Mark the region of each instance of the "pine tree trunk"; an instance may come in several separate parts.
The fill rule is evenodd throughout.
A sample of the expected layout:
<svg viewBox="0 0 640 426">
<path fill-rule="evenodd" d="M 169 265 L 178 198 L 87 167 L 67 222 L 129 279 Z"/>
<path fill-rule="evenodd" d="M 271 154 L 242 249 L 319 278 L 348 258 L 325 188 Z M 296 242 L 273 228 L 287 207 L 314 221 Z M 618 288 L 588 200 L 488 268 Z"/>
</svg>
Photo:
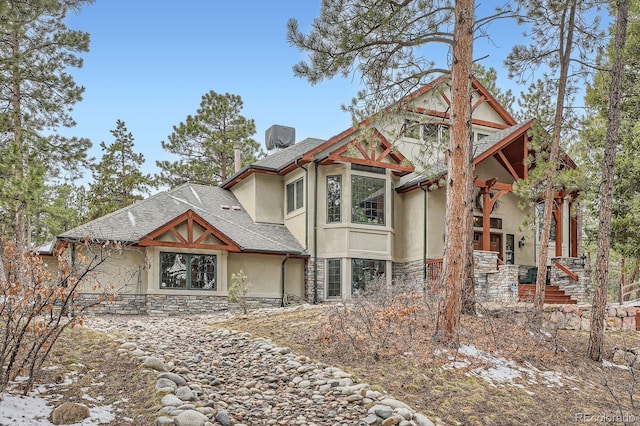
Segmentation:
<svg viewBox="0 0 640 426">
<path fill-rule="evenodd" d="M 622 257 L 619 263 L 618 286 L 618 303 L 621 304 L 623 303 L 624 293 L 623 295 L 624 287 L 627 283 L 626 278 L 626 272 L 625 274 L 626 264 L 625 259 L 626 258 Z"/>
<path fill-rule="evenodd" d="M 602 357 L 604 338 L 604 324 L 606 305 L 606 293 L 608 277 L 608 265 L 610 250 L 612 208 L 613 198 L 613 182 L 615 174 L 615 158 L 621 118 L 621 104 L 624 63 L 623 53 L 626 45 L 626 40 L 628 9 L 628 0 L 618 0 L 617 5 L 616 28 L 614 53 L 614 60 L 611 70 L 611 82 L 609 96 L 608 123 L 603 161 L 601 188 L 601 200 L 599 216 L 598 245 L 595 266 L 595 292 L 593 302 L 590 334 L 587 353 L 588 357 L 595 361 L 600 361 Z"/>
<path fill-rule="evenodd" d="M 554 128 L 549 156 L 549 167 L 546 174 L 546 186 L 544 198 L 544 207 L 538 263 L 538 268 L 534 301 L 535 314 L 534 327 L 540 328 L 542 324 L 546 285 L 547 272 L 548 248 L 550 237 L 551 222 L 553 213 L 556 166 L 560 156 L 560 142 L 563 117 L 563 113 L 571 54 L 575 24 L 576 4 L 577 0 L 573 0 L 568 12 L 566 27 L 560 29 L 561 38 L 563 34 L 567 37 L 560 40 L 560 74 L 558 84 L 558 90 L 554 120 Z"/>
<path fill-rule="evenodd" d="M 469 269 L 473 265 L 469 255 L 472 251 L 472 235 L 469 224 L 472 219 L 471 196 L 473 181 L 470 161 L 472 153 L 471 128 L 471 69 L 473 48 L 474 0 L 458 0 L 455 7 L 455 22 L 453 48 L 452 83 L 452 111 L 447 182 L 446 213 L 446 236 L 443 267 L 444 287 L 439 307 L 435 335 L 437 340 L 450 344 L 454 343 L 457 338 L 461 308 L 462 290 L 466 280 L 470 276 Z"/>
</svg>

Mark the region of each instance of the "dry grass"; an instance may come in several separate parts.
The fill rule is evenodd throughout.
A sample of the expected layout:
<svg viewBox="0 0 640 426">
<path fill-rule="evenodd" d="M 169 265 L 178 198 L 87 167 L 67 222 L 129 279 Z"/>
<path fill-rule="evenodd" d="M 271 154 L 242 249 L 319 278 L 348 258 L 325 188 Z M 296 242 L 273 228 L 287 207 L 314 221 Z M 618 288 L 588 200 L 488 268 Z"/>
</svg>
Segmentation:
<svg viewBox="0 0 640 426">
<path fill-rule="evenodd" d="M 636 422 L 640 422 L 639 401 L 640 374 L 617 368 L 606 368 L 585 358 L 588 333 L 572 331 L 559 331 L 544 338 L 532 333 L 509 317 L 463 317 L 460 342 L 513 361 L 519 365 L 557 373 L 563 382 L 561 386 L 551 386 L 543 381 L 532 383 L 524 377 L 515 380 L 513 384 L 492 384 L 481 378 L 469 374 L 474 368 L 487 367 L 481 360 L 471 360 L 465 368 L 446 368 L 452 359 L 435 353 L 444 350 L 457 361 L 468 360 L 450 348 L 436 347 L 432 341 L 429 314 L 416 315 L 413 327 L 416 332 L 409 350 L 405 340 L 390 339 L 386 351 L 378 351 L 377 355 L 367 350 L 377 346 L 363 340 L 359 349 L 327 332 L 338 328 L 340 305 L 278 311 L 254 311 L 248 316 L 212 322 L 210 326 L 246 331 L 257 337 L 264 337 L 325 364 L 339 366 L 376 389 L 385 391 L 444 424 L 485 425 L 554 425 L 575 423 L 577 413 L 598 415 L 623 413 L 636 416 Z M 42 383 L 61 383 L 70 373 L 75 380 L 71 385 L 57 387 L 52 393 L 64 394 L 64 400 L 82 401 L 82 395 L 105 398 L 96 405 L 114 404 L 117 417 L 110 425 L 152 425 L 159 408 L 159 396 L 154 394 L 154 376 L 143 373 L 139 362 L 127 356 L 117 356 L 118 344 L 104 334 L 83 329 L 67 331 L 52 352 L 50 362 L 58 368 L 46 371 Z M 610 360 L 614 347 L 640 347 L 640 334 L 635 332 L 609 332 L 606 341 L 606 353 Z"/>
<path fill-rule="evenodd" d="M 117 354 L 118 344 L 113 341 L 111 336 L 81 328 L 67 329 L 52 350 L 48 363 L 53 369 L 45 368 L 43 375 L 36 383 L 48 384 L 53 383 L 62 384 L 67 379 L 72 379 L 73 383 L 57 386 L 48 392 L 53 395 L 62 395 L 61 402 L 70 401 L 99 406 L 113 405 L 113 413 L 117 416 L 109 425 L 153 425 L 160 407 L 159 398 L 155 398 L 155 378 L 153 374 L 144 373 L 140 362 L 127 355 L 123 356 Z M 89 402 L 86 397 L 93 398 L 96 402 Z"/>
<path fill-rule="evenodd" d="M 606 368 L 585 358 L 588 333 L 573 331 L 558 331 L 544 337 L 532 333 L 509 318 L 477 317 L 463 317 L 460 342 L 513 361 L 519 365 L 559 374 L 563 385 L 552 386 L 545 382 L 533 383 L 525 377 L 515 380 L 513 384 L 493 384 L 469 374 L 472 370 L 484 366 L 481 360 L 473 360 L 464 368 L 445 368 L 452 361 L 444 356 L 434 356 L 438 349 L 429 337 L 428 315 L 421 319 L 427 324 L 414 324 L 423 334 L 416 337 L 412 347 L 391 348 L 381 356 L 373 356 L 364 349 L 357 349 L 346 341 L 327 339 L 327 327 L 336 329 L 337 314 L 341 307 L 326 307 L 294 310 L 275 315 L 255 313 L 247 318 L 237 318 L 215 325 L 252 333 L 253 335 L 272 339 L 277 344 L 291 347 L 293 351 L 330 365 L 336 365 L 356 375 L 358 379 L 380 388 L 445 424 L 484 425 L 502 425 L 525 424 L 553 425 L 574 423 L 579 412 L 591 415 L 623 414 L 636 416 L 636 422 L 640 421 L 638 409 L 640 378 L 634 376 L 630 371 L 612 367 Z M 606 341 L 606 352 L 610 358 L 614 347 L 640 347 L 640 336 L 634 332 L 609 332 Z M 448 354 L 462 360 L 455 352 L 448 349 Z M 373 342 L 361 342 L 365 348 Z"/>
</svg>

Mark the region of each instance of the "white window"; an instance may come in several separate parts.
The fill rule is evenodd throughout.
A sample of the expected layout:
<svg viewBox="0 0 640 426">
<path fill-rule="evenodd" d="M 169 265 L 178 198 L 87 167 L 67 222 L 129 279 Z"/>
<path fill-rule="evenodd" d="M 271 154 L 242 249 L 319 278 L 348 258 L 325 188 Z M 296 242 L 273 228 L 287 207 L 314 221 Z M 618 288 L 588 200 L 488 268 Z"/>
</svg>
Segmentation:
<svg viewBox="0 0 640 426">
<path fill-rule="evenodd" d="M 351 183 L 352 201 L 351 210 L 352 208 L 352 223 L 383 225 L 385 224 L 385 180 L 371 177 L 353 175 Z"/>
<path fill-rule="evenodd" d="M 303 202 L 304 191 L 303 182 L 303 177 L 286 186 L 286 197 L 287 213 L 290 213 L 303 207 L 304 203 Z"/>
</svg>

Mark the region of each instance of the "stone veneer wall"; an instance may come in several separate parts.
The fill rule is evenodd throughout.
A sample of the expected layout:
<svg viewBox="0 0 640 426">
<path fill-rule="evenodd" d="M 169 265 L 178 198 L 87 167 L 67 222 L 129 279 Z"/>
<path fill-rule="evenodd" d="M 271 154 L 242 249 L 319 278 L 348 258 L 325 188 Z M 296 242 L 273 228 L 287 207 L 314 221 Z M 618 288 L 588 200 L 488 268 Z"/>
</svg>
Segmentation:
<svg viewBox="0 0 640 426">
<path fill-rule="evenodd" d="M 517 285 L 521 267 L 518 265 L 502 265 L 498 266 L 498 257 L 496 252 L 474 250 L 474 278 L 476 297 L 477 302 L 500 301 L 512 301 L 517 299 Z"/>
<path fill-rule="evenodd" d="M 497 252 L 482 251 L 474 250 L 474 278 L 476 298 L 479 302 L 492 301 L 508 301 L 517 299 L 517 288 L 518 278 L 521 273 L 526 274 L 527 268 L 523 268 L 517 265 L 501 265 L 498 269 L 497 264 Z M 393 281 L 403 280 L 405 284 L 413 285 L 416 289 L 420 291 L 424 290 L 423 269 L 423 264 L 422 260 L 418 260 L 409 262 L 393 264 Z M 515 291 L 511 285 L 516 284 Z"/>
<path fill-rule="evenodd" d="M 237 304 L 229 303 L 226 296 L 178 295 L 169 295 L 155 294 L 153 295 L 118 295 L 116 299 L 109 303 L 103 302 L 93 307 L 92 312 L 96 314 L 108 315 L 112 314 L 123 315 L 137 315 L 170 316 L 190 314 L 205 314 L 237 307 Z M 280 298 L 247 298 L 250 308 L 279 307 L 281 303 Z M 98 295 L 90 294 L 80 294 L 81 302 L 96 304 Z"/>
<path fill-rule="evenodd" d="M 80 295 L 80 304 L 90 304 L 95 306 L 91 308 L 91 312 L 108 315 L 112 314 L 123 315 L 139 315 L 146 314 L 146 295 L 124 294 L 120 294 L 110 303 L 104 302 L 98 303 L 98 295 L 84 293 Z"/>
<path fill-rule="evenodd" d="M 591 303 L 591 289 L 590 270 L 585 270 L 582 266 L 582 260 L 578 258 L 566 257 L 552 258 L 550 272 L 552 284 L 557 285 L 580 304 L 587 304 Z M 555 265 L 556 261 L 565 266 L 579 277 L 578 281 L 574 280 L 563 271 Z"/>
<path fill-rule="evenodd" d="M 417 260 L 409 262 L 399 263 L 394 262 L 392 265 L 392 279 L 394 283 L 401 282 L 406 285 L 410 286 L 418 291 L 424 291 L 424 264 L 422 260 Z"/>
<path fill-rule="evenodd" d="M 305 300 L 310 303 L 314 303 L 314 258 L 309 258 L 305 265 Z M 325 275 L 326 259 L 322 258 L 317 258 L 317 298 L 318 304 L 324 300 L 326 280 L 325 279 Z"/>
</svg>

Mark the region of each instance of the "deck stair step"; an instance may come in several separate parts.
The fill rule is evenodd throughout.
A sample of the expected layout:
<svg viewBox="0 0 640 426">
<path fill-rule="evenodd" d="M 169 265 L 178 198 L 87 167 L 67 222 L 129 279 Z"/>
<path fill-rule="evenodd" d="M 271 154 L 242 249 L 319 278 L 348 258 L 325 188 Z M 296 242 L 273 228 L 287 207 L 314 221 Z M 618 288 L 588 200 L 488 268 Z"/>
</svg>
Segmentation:
<svg viewBox="0 0 640 426">
<path fill-rule="evenodd" d="M 571 296 L 566 294 L 559 286 L 553 285 L 546 285 L 545 292 L 545 299 L 544 303 L 549 304 L 577 304 L 576 300 L 571 298 Z M 533 301 L 535 294 L 536 284 L 518 284 L 518 301 Z"/>
</svg>

